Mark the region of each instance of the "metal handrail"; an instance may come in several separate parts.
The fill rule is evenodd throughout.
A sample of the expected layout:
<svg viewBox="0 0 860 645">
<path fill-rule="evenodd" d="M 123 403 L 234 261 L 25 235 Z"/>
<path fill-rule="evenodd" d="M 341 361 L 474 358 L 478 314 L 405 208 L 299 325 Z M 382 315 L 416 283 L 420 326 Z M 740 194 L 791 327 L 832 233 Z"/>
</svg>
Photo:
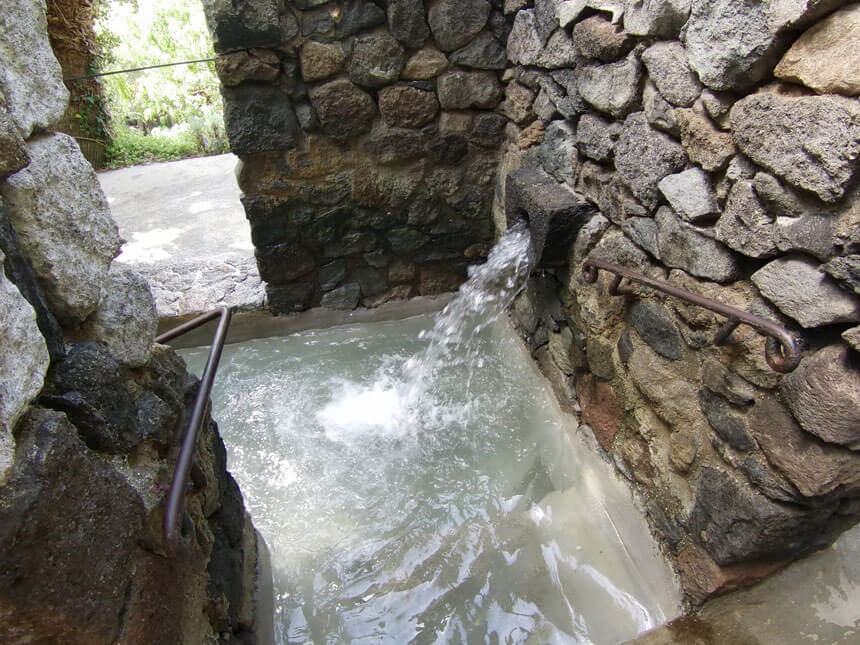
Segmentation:
<svg viewBox="0 0 860 645">
<path fill-rule="evenodd" d="M 773 370 L 782 373 L 792 372 L 799 364 L 802 355 L 794 336 L 783 327 L 762 317 L 710 299 L 662 281 L 651 278 L 645 275 L 605 261 L 590 258 L 585 260 L 582 269 L 583 279 L 590 284 L 596 282 L 600 269 L 616 274 L 610 289 L 610 295 L 623 295 L 630 292 L 621 289 L 621 281 L 625 279 L 645 285 L 719 314 L 728 319 L 717 333 L 714 342 L 717 346 L 727 342 L 732 332 L 741 323 L 748 325 L 766 337 L 765 355 L 767 362 Z"/>
<path fill-rule="evenodd" d="M 215 332 L 207 361 L 203 373 L 189 424 L 183 439 L 167 498 L 163 520 L 163 537 L 165 549 L 168 557 L 172 557 L 178 552 L 179 538 L 179 519 L 184 510 L 184 495 L 194 452 L 196 447 L 204 416 L 232 316 L 231 311 L 225 307 L 221 307 L 199 316 L 157 337 L 155 341 L 161 344 L 165 343 L 203 325 L 216 318 L 221 318 Z"/>
</svg>

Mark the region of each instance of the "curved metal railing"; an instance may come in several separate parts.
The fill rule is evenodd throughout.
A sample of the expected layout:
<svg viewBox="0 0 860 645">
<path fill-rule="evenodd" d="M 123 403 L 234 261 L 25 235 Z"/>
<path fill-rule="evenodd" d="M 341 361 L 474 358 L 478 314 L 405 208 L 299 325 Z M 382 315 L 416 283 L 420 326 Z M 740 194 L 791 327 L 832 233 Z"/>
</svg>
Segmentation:
<svg viewBox="0 0 860 645">
<path fill-rule="evenodd" d="M 155 339 L 157 343 L 166 343 L 217 318 L 220 320 L 215 332 L 189 423 L 184 436 L 165 505 L 162 530 L 165 550 L 170 558 L 178 552 L 180 532 L 180 519 L 184 510 L 184 496 L 195 450 L 218 365 L 226 339 L 232 315 L 230 310 L 224 306 L 211 311 L 201 315 L 162 334 Z"/>
<path fill-rule="evenodd" d="M 728 319 L 717 333 L 714 342 L 717 346 L 727 342 L 732 332 L 741 323 L 748 325 L 766 337 L 765 356 L 770 367 L 777 372 L 786 373 L 793 371 L 800 362 L 801 354 L 797 341 L 794 336 L 783 327 L 762 317 L 710 299 L 662 281 L 651 278 L 645 275 L 599 259 L 586 259 L 582 268 L 583 279 L 590 284 L 597 281 L 599 270 L 604 270 L 616 275 L 610 289 L 610 295 L 625 295 L 620 285 L 623 279 L 639 283 L 719 314 Z"/>
</svg>

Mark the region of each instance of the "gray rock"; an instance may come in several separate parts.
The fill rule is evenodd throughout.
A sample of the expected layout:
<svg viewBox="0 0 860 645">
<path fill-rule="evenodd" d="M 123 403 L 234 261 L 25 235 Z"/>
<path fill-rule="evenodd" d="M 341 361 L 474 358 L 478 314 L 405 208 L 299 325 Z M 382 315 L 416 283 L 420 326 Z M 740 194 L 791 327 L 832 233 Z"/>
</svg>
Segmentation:
<svg viewBox="0 0 860 645">
<path fill-rule="evenodd" d="M 58 359 L 66 355 L 62 329 L 47 305 L 42 291 L 28 262 L 23 255 L 17 235 L 10 222 L 4 201 L 0 198 L 0 255 L 5 254 L 5 259 L 0 259 L 0 279 L 4 270 L 7 281 L 11 282 L 34 310 L 39 331 L 44 338 L 51 359 Z"/>
<path fill-rule="evenodd" d="M 621 125 L 615 122 L 611 122 L 597 115 L 591 113 L 582 115 L 578 123 L 576 131 L 576 142 L 578 150 L 585 156 L 600 162 L 606 162 L 611 161 L 614 155 L 614 149 L 621 132 Z"/>
<path fill-rule="evenodd" d="M 664 99 L 650 80 L 646 79 L 643 90 L 643 106 L 647 121 L 652 127 L 680 138 L 680 131 L 673 106 Z"/>
<path fill-rule="evenodd" d="M 705 109 L 709 116 L 723 129 L 727 129 L 730 126 L 728 116 L 730 110 L 736 99 L 732 93 L 726 92 L 719 92 L 709 89 L 705 89 L 701 95 L 702 102 Z"/>
<path fill-rule="evenodd" d="M 610 226 L 610 222 L 602 214 L 597 213 L 584 224 L 577 235 L 573 248 L 573 253 L 571 266 L 578 266 L 597 244 L 600 240 L 603 234 Z"/>
<path fill-rule="evenodd" d="M 800 251 L 808 253 L 823 261 L 827 261 L 834 253 L 834 233 L 833 228 L 836 223 L 836 218 L 826 213 L 809 213 L 796 218 L 788 217 L 778 217 L 773 228 L 773 238 L 778 249 L 783 252 Z"/>
<path fill-rule="evenodd" d="M 388 34 L 375 34 L 356 38 L 353 47 L 352 56 L 348 65 L 348 72 L 351 80 L 358 85 L 373 88 L 380 88 L 397 80 L 405 65 L 405 54 L 401 45 Z"/>
<path fill-rule="evenodd" d="M 735 406 L 749 406 L 756 402 L 756 389 L 744 379 L 728 369 L 715 359 L 709 359 L 703 362 L 702 381 L 706 388 Z"/>
<path fill-rule="evenodd" d="M 358 306 L 361 296 L 361 286 L 357 283 L 348 283 L 329 292 L 323 295 L 321 302 L 321 306 L 326 308 L 338 310 L 353 310 Z"/>
<path fill-rule="evenodd" d="M 376 103 L 370 95 L 346 79 L 340 79 L 311 89 L 308 95 L 319 119 L 323 132 L 330 137 L 341 140 L 361 135 L 369 131 L 377 112 Z"/>
<path fill-rule="evenodd" d="M 756 0 L 693 0 L 690 18 L 686 25 L 684 40 L 690 65 L 697 72 L 702 83 L 715 90 L 747 89 L 766 77 L 780 57 L 786 44 L 786 37 L 778 34 L 769 14 L 769 3 L 763 3 Z"/>
<path fill-rule="evenodd" d="M 674 38 L 678 36 L 690 13 L 691 0 L 625 0 L 624 26 L 628 33 L 639 36 L 650 36 L 668 38 Z"/>
<path fill-rule="evenodd" d="M 566 31 L 558 28 L 551 36 L 533 64 L 546 69 L 552 69 L 567 68 L 575 66 L 578 60 L 576 51 L 571 40 Z"/>
<path fill-rule="evenodd" d="M 843 332 L 841 336 L 851 348 L 860 354 L 860 326 L 857 326 Z"/>
<path fill-rule="evenodd" d="M 0 60 L 4 61 L 0 69 L 0 96 L 4 96 L 9 116 L 23 139 L 28 139 L 34 131 L 50 129 L 61 119 L 68 105 L 69 93 L 62 81 L 62 71 L 52 51 L 47 32 L 47 24 L 44 0 L 8 3 L 0 14 Z"/>
<path fill-rule="evenodd" d="M 697 164 L 707 171 L 712 172 L 722 170 L 736 153 L 736 149 L 731 134 L 717 129 L 704 112 L 698 103 L 695 108 L 676 108 L 675 117 L 678 123 L 683 147 L 692 162 Z"/>
<path fill-rule="evenodd" d="M 621 228 L 625 235 L 638 246 L 645 250 L 653 256 L 659 259 L 660 255 L 657 237 L 657 225 L 653 218 L 649 217 L 633 216 L 621 222 Z"/>
<path fill-rule="evenodd" d="M 353 277 L 358 281 L 363 297 L 370 297 L 378 295 L 384 292 L 388 287 L 387 280 L 376 270 L 370 267 L 359 267 L 352 270 Z"/>
<path fill-rule="evenodd" d="M 493 70 L 502 70 L 507 66 L 507 57 L 505 49 L 491 33 L 483 31 L 474 40 L 464 47 L 451 53 L 448 59 L 454 64 L 478 69 Z"/>
<path fill-rule="evenodd" d="M 754 165 L 747 161 L 752 170 L 752 175 L 744 175 L 744 178 L 753 178 L 753 187 L 762 204 L 773 217 L 787 216 L 792 217 L 801 217 L 809 211 L 795 192 L 784 186 L 780 181 L 770 174 L 761 171 L 757 172 Z M 746 158 L 739 154 L 739 157 Z"/>
<path fill-rule="evenodd" d="M 656 216 L 660 257 L 664 264 L 674 268 L 679 268 L 694 276 L 722 283 L 734 281 L 741 276 L 741 268 L 736 255 L 723 244 L 704 234 L 694 227 L 681 221 L 669 208 L 661 207 Z"/>
<path fill-rule="evenodd" d="M 294 105 L 294 110 L 299 127 L 306 132 L 315 132 L 319 129 L 320 125 L 319 121 L 313 108 L 309 103 L 303 102 L 299 102 Z"/>
<path fill-rule="evenodd" d="M 684 342 L 671 315 L 664 307 L 650 300 L 637 300 L 628 308 L 626 316 L 628 322 L 651 348 L 660 355 L 671 360 L 680 360 L 684 354 Z"/>
<path fill-rule="evenodd" d="M 559 28 L 559 24 L 555 9 L 556 0 L 534 0 L 534 12 L 536 28 L 541 39 L 545 44 L 554 31 Z"/>
<path fill-rule="evenodd" d="M 784 313 L 805 327 L 809 328 L 836 323 L 860 321 L 860 301 L 854 296 L 839 288 L 836 282 L 819 269 L 819 263 L 800 255 L 778 258 L 753 274 L 751 278 L 765 298 L 772 302 Z"/>
<path fill-rule="evenodd" d="M 4 632 L 9 642 L 45 641 L 62 642 L 118 642 L 130 599 L 140 592 L 133 563 L 142 563 L 145 511 L 140 495 L 112 465 L 92 455 L 76 436 L 75 430 L 62 414 L 35 408 L 25 417 L 17 442 L 14 467 L 0 491 L 0 507 L 4 510 L 0 527 L 0 584 L 4 591 Z M 50 536 L 50 544 L 43 546 L 28 536 Z M 194 575 L 206 575 L 199 568 Z"/>
<path fill-rule="evenodd" d="M 731 110 L 732 134 L 739 147 L 749 158 L 796 186 L 815 193 L 825 202 L 835 202 L 841 198 L 855 175 L 860 155 L 860 105 L 854 100 L 836 96 L 787 97 L 766 93 L 758 93 L 737 102 Z"/>
<path fill-rule="evenodd" d="M 340 43 L 324 43 L 308 40 L 299 50 L 302 78 L 307 82 L 318 81 L 329 77 L 339 72 L 343 67 L 346 60 L 346 56 Z"/>
<path fill-rule="evenodd" d="M 839 94 L 853 96 L 860 94 L 860 50 L 857 46 L 857 35 L 860 30 L 860 6 L 854 3 L 832 14 L 801 35 L 784 56 L 773 72 L 777 78 L 805 85 L 820 94 Z"/>
<path fill-rule="evenodd" d="M 390 230 L 387 237 L 393 251 L 399 255 L 408 255 L 422 248 L 428 242 L 428 237 L 419 231 L 407 228 L 399 228 Z"/>
<path fill-rule="evenodd" d="M 798 506 L 776 503 L 755 491 L 739 479 L 707 465 L 702 468 L 695 486 L 695 504 L 690 516 L 689 529 L 695 535 L 718 564 L 724 566 L 749 560 L 766 559 L 786 559 L 821 548 L 833 540 L 839 531 L 838 526 L 824 524 L 833 512 L 833 506 L 803 508 Z"/>
<path fill-rule="evenodd" d="M 543 140 L 540 147 L 540 158 L 543 168 L 558 181 L 572 184 L 574 180 L 574 168 L 573 159 L 576 153 L 576 131 L 573 126 L 565 121 L 558 120 L 552 122 L 547 126 Z"/>
<path fill-rule="evenodd" d="M 420 48 L 430 35 L 430 31 L 425 18 L 424 4 L 422 0 L 393 0 L 388 4 L 387 13 L 389 30 L 394 37 L 406 47 L 414 49 Z"/>
<path fill-rule="evenodd" d="M 860 255 L 850 255 L 848 256 L 835 258 L 821 267 L 828 274 L 840 282 L 841 286 L 847 290 L 852 290 L 855 294 L 860 295 Z"/>
<path fill-rule="evenodd" d="M 384 24 L 386 20 L 386 12 L 370 0 L 348 0 L 342 8 L 335 31 L 337 39 L 344 39 L 365 30 Z"/>
<path fill-rule="evenodd" d="M 633 38 L 618 25 L 613 24 L 603 16 L 598 14 L 585 19 L 574 26 L 572 33 L 572 40 L 578 52 L 584 57 L 605 62 L 613 62 L 626 55 L 633 46 Z"/>
<path fill-rule="evenodd" d="M 507 57 L 513 64 L 528 65 L 535 65 L 545 43 L 538 34 L 533 8 L 529 9 L 518 12 L 514 20 L 514 24 L 507 43 Z"/>
<path fill-rule="evenodd" d="M 139 444 L 142 439 L 137 421 L 136 408 L 123 376 L 120 364 L 104 344 L 92 342 L 71 343 L 68 356 L 62 361 L 51 366 L 40 401 L 43 405 L 65 413 L 87 445 L 94 450 L 115 454 L 126 453 Z"/>
<path fill-rule="evenodd" d="M 434 39 L 441 50 L 448 52 L 461 48 L 471 41 L 484 27 L 487 23 L 491 7 L 487 0 L 440 0 L 428 9 L 428 20 Z"/>
<path fill-rule="evenodd" d="M 463 109 L 471 107 L 475 107 L 488 109 L 496 106 L 502 98 L 502 89 L 495 74 L 491 72 L 480 71 L 470 72 L 458 70 L 454 70 L 444 74 L 438 78 L 438 93 L 439 101 L 443 109 Z"/>
<path fill-rule="evenodd" d="M 202 0 L 203 7 L 208 25 L 213 37 L 215 51 L 220 53 L 256 47 L 273 47 L 279 45 L 283 36 L 279 18 L 279 9 L 277 0 L 254 0 L 237 4 L 229 0 Z"/>
<path fill-rule="evenodd" d="M 693 168 L 680 173 L 666 176 L 658 183 L 658 188 L 675 212 L 688 222 L 698 223 L 713 219 L 720 211 L 708 175 L 699 169 Z"/>
<path fill-rule="evenodd" d="M 434 92 L 426 91 L 407 86 L 392 86 L 381 89 L 378 94 L 379 108 L 383 120 L 388 126 L 403 128 L 418 128 L 425 125 L 434 119 L 439 109 L 439 105 Z"/>
<path fill-rule="evenodd" d="M 708 422 L 721 438 L 736 450 L 744 452 L 748 452 L 756 449 L 757 445 L 748 428 L 745 421 L 733 413 L 729 404 L 723 397 L 719 396 L 708 390 L 702 390 L 699 394 L 699 405 Z"/>
<path fill-rule="evenodd" d="M 232 151 L 238 155 L 249 155 L 264 151 L 288 149 L 294 145 L 298 132 L 298 125 L 289 97 L 276 86 L 245 83 L 239 86 L 221 88 L 225 101 L 224 119 Z"/>
<path fill-rule="evenodd" d="M 738 154 L 731 159 L 726 169 L 726 177 L 729 181 L 734 182 L 740 179 L 753 179 L 756 175 L 757 170 L 754 164 L 742 154 Z M 761 198 L 761 195 L 756 187 L 756 191 Z"/>
<path fill-rule="evenodd" d="M 17 233 L 23 254 L 29 262 L 51 310 L 61 323 L 71 326 L 81 322 L 97 307 L 101 285 L 105 280 L 110 262 L 119 251 L 122 241 L 111 217 L 108 205 L 94 172 L 71 137 L 56 133 L 32 138 L 28 147 L 31 164 L 7 179 L 0 189 L 7 204 L 9 217 Z"/>
<path fill-rule="evenodd" d="M 860 454 L 818 440 L 801 429 L 785 408 L 772 397 L 766 397 L 757 403 L 750 413 L 750 427 L 769 463 L 796 487 L 800 494 L 806 497 L 816 497 L 826 495 L 833 497 L 855 497 L 860 489 Z"/>
<path fill-rule="evenodd" d="M 854 450 L 860 449 L 860 372 L 856 358 L 843 344 L 828 346 L 803 359 L 797 369 L 783 378 L 780 388 L 782 397 L 804 430 L 827 442 L 849 447 Z"/>
<path fill-rule="evenodd" d="M 541 89 L 533 105 L 534 112 L 541 121 L 545 123 L 552 121 L 559 115 L 556 106 L 551 100 L 548 93 L 545 90 Z"/>
<path fill-rule="evenodd" d="M 679 144 L 666 135 L 651 128 L 642 112 L 638 112 L 628 116 L 623 125 L 615 150 L 615 164 L 619 177 L 631 190 L 636 199 L 650 211 L 656 207 L 658 195 L 658 183 L 663 177 L 681 171 L 686 163 L 686 155 Z"/>
<path fill-rule="evenodd" d="M 327 39 L 334 39 L 336 23 L 334 13 L 328 6 L 322 8 L 304 12 L 301 17 L 301 32 L 304 37 L 317 37 Z"/>
<path fill-rule="evenodd" d="M 672 104 L 683 107 L 691 105 L 699 96 L 702 90 L 702 86 L 694 72 L 690 69 L 684 47 L 677 41 L 670 42 L 657 42 L 644 51 L 642 55 L 642 60 L 648 71 L 649 76 L 662 96 Z"/>
<path fill-rule="evenodd" d="M 296 282 L 286 285 L 266 285 L 267 300 L 270 310 L 275 314 L 285 314 L 303 311 L 309 308 L 314 295 L 315 287 L 314 282 Z"/>
<path fill-rule="evenodd" d="M 321 290 L 325 292 L 333 290 L 345 277 L 347 273 L 345 260 L 338 259 L 320 267 L 318 273 L 318 278 Z"/>
<path fill-rule="evenodd" d="M 583 65 L 578 71 L 577 89 L 581 97 L 596 109 L 609 114 L 615 118 L 622 118 L 637 108 L 639 104 L 641 69 L 638 59 L 632 54 L 625 60 L 607 64 L 595 64 Z"/>
<path fill-rule="evenodd" d="M 579 95 L 576 85 L 575 74 L 573 70 L 562 69 L 553 71 L 547 76 L 541 76 L 539 84 L 559 113 L 566 119 L 574 119 L 579 115 L 587 111 L 588 107 Z"/>
<path fill-rule="evenodd" d="M 139 367 L 148 362 L 151 355 L 158 322 L 154 301 L 148 283 L 134 271 L 117 263 L 113 263 L 104 282 L 98 307 L 84 324 L 81 331 L 84 337 L 105 343 L 119 362 L 129 367 Z"/>
<path fill-rule="evenodd" d="M 45 341 L 40 332 L 36 322 L 36 315 L 32 307 L 24 298 L 13 283 L 9 281 L 2 270 L 4 254 L 0 251 L 0 317 L 4 322 L 4 351 L 0 357 L 0 481 L 5 481 L 7 470 L 11 465 L 14 451 L 12 432 L 29 404 L 41 390 L 50 359 Z"/>
<path fill-rule="evenodd" d="M 30 162 L 26 150 L 26 145 L 17 127 L 10 117 L 3 102 L 2 91 L 0 91 L 0 179 L 26 166 Z"/>
<path fill-rule="evenodd" d="M 759 258 L 767 258 L 775 256 L 778 252 L 774 234 L 774 220 L 762 206 L 749 180 L 738 180 L 732 188 L 725 206 L 725 211 L 716 224 L 715 231 L 716 238 L 734 250 L 750 257 Z"/>
</svg>

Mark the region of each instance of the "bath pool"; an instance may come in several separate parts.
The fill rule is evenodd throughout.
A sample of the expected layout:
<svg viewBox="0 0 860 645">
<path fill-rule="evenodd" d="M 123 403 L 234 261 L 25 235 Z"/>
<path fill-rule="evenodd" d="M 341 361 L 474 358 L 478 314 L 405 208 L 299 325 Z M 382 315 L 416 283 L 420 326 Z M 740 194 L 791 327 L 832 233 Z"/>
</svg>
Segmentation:
<svg viewBox="0 0 860 645">
<path fill-rule="evenodd" d="M 531 642 L 538 643 L 613 643 L 622 641 L 679 614 L 679 592 L 625 486 L 576 432 L 576 421 L 561 412 L 550 390 L 504 319 L 470 334 L 468 356 L 449 355 L 415 377 L 415 358 L 425 351 L 432 314 L 397 321 L 343 326 L 226 346 L 213 393 L 213 411 L 228 449 L 228 467 L 241 486 L 248 509 L 270 548 L 273 574 L 276 640 L 281 643 Z M 182 352 L 191 369 L 200 372 L 208 350 L 191 348 Z"/>
</svg>

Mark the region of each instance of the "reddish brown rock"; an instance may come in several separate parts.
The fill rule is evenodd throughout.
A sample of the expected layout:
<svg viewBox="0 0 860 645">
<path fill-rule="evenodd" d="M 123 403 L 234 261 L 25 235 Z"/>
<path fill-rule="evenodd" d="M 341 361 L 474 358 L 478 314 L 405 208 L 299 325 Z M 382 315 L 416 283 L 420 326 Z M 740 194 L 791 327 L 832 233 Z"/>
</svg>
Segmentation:
<svg viewBox="0 0 860 645">
<path fill-rule="evenodd" d="M 582 418 L 592 429 L 595 437 L 606 452 L 612 451 L 614 440 L 619 428 L 619 424 L 623 410 L 618 401 L 617 396 L 611 384 L 590 374 L 584 374 L 576 379 L 576 388 L 582 410 Z"/>
<path fill-rule="evenodd" d="M 714 562 L 703 549 L 694 544 L 683 549 L 679 554 L 677 560 L 679 567 L 682 587 L 693 604 L 700 605 L 711 596 L 723 594 L 755 583 L 785 566 L 786 561 L 759 561 L 721 567 Z"/>
</svg>

